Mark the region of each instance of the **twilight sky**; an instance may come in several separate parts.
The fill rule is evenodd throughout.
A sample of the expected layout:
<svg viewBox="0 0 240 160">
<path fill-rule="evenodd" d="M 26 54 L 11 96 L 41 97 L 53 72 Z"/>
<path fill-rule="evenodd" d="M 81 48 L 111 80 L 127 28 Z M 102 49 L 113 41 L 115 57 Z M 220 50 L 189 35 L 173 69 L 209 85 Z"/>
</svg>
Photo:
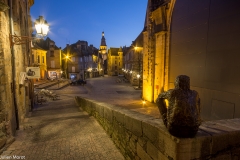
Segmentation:
<svg viewBox="0 0 240 160">
<path fill-rule="evenodd" d="M 144 25 L 147 4 L 147 0 L 68 0 L 70 1 L 62 0 L 34 0 L 35 2 L 31 8 L 31 12 L 32 20 L 34 21 L 41 15 L 46 19 L 50 26 L 50 31 L 48 35 L 56 44 L 59 47 L 65 48 L 67 43 L 71 44 L 81 40 L 87 41 L 89 45 L 92 44 L 97 48 L 99 48 L 102 34 L 103 30 L 105 34 L 106 41 L 108 48 L 113 47 L 127 46 L 131 45 L 132 41 L 137 37 L 142 30 Z"/>
</svg>

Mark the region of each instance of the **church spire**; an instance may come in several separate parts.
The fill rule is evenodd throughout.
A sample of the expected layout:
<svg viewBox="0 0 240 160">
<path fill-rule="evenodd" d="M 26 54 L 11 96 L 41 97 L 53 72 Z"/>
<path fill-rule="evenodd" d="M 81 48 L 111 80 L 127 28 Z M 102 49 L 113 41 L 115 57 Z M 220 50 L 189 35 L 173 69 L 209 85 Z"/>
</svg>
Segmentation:
<svg viewBox="0 0 240 160">
<path fill-rule="evenodd" d="M 101 47 L 102 46 L 106 46 L 106 41 L 104 36 L 104 32 L 102 32 Z"/>
</svg>

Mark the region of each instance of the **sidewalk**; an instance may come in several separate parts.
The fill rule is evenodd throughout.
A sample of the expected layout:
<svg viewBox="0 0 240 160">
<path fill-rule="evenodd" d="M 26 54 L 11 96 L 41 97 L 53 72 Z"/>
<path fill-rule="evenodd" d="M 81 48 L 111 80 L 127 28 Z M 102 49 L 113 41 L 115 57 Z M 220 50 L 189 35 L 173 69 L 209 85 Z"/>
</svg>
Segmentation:
<svg viewBox="0 0 240 160">
<path fill-rule="evenodd" d="M 52 101 L 36 106 L 32 113 L 31 117 L 29 117 L 17 133 L 16 139 L 7 150 L 3 152 L 0 158 L 5 159 L 9 158 L 14 159 L 14 155 L 27 160 L 80 160 L 84 159 L 105 160 L 123 160 L 124 158 L 103 129 L 93 117 L 89 116 L 86 112 L 79 110 L 75 103 L 74 98 L 77 94 L 71 94 L 71 90 L 66 90 L 66 94 L 63 88 L 60 100 Z M 79 90 L 83 90 L 82 93 L 86 93 L 85 89 L 78 87 Z"/>
</svg>

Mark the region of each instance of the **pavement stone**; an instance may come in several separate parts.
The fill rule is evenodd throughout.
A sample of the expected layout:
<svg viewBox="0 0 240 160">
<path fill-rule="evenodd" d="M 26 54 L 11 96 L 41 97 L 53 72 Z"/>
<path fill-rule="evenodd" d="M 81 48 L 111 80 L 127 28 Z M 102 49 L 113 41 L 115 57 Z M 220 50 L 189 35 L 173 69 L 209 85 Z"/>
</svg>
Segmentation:
<svg viewBox="0 0 240 160">
<path fill-rule="evenodd" d="M 24 123 L 17 132 L 16 139 L 0 156 L 0 159 L 12 159 L 41 160 L 85 160 L 89 159 L 106 160 L 120 160 L 124 158 L 120 152 L 103 129 L 94 118 L 90 116 L 85 112 L 79 109 L 75 104 L 74 97 L 80 93 L 85 94 L 88 92 L 83 88 L 78 87 L 78 90 L 83 92 L 74 92 L 70 94 L 71 90 L 66 89 L 66 94 L 63 89 L 59 100 L 53 101 L 49 100 L 41 105 L 37 105 L 31 114 L 31 116 L 27 118 Z"/>
</svg>

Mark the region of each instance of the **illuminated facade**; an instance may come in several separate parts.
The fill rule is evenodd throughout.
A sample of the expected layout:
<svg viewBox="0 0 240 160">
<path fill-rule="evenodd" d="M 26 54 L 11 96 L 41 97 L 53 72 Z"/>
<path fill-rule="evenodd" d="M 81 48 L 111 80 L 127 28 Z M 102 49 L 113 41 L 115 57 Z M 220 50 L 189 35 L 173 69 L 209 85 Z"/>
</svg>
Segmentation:
<svg viewBox="0 0 240 160">
<path fill-rule="evenodd" d="M 191 89 L 195 90 L 199 93 L 201 100 L 202 115 L 207 119 L 228 119 L 240 117 L 240 102 L 239 97 L 240 85 L 239 62 L 240 58 L 239 53 L 239 46 L 238 42 L 240 31 L 240 24 L 238 22 L 240 10 L 239 9 L 240 2 L 236 1 L 221 1 L 221 3 L 209 0 L 204 1 L 204 4 L 201 0 L 191 1 L 186 1 L 174 0 L 170 1 L 162 0 L 149 0 L 147 10 L 143 34 L 143 98 L 149 101 L 154 102 L 160 92 L 165 91 L 174 87 L 174 81 L 177 75 L 188 75 L 191 80 Z"/>
<path fill-rule="evenodd" d="M 123 54 L 122 47 L 118 48 L 114 48 L 110 47 L 110 49 L 108 51 L 108 75 L 111 76 L 118 75 L 122 75 L 123 73 L 123 69 L 122 71 L 123 65 Z"/>
<path fill-rule="evenodd" d="M 55 44 L 55 42 L 48 37 L 46 40 L 42 40 L 35 42 L 34 46 L 35 45 L 36 45 L 40 47 L 45 50 L 47 50 L 46 56 L 47 72 L 45 77 L 48 78 L 52 79 L 56 79 L 61 78 L 62 70 L 62 52 L 61 48 L 57 47 Z"/>
<path fill-rule="evenodd" d="M 32 52 L 33 66 L 36 66 L 40 68 L 40 79 L 46 79 L 47 77 L 47 65 L 46 56 L 47 50 L 45 50 L 41 48 L 36 45 L 35 44 L 33 48 L 32 46 Z"/>
</svg>

